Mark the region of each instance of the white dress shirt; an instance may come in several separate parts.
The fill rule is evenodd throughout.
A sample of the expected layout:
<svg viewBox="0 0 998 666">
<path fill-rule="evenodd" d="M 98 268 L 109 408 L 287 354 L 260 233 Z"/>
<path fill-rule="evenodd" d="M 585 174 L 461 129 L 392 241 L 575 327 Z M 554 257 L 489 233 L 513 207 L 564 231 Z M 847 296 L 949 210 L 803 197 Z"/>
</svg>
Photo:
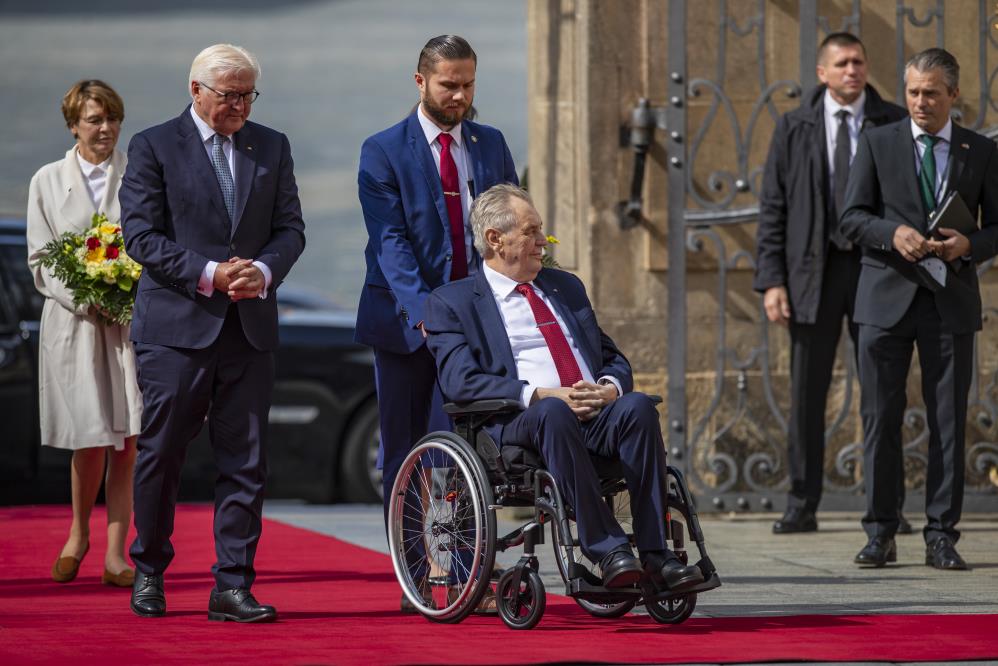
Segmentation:
<svg viewBox="0 0 998 666">
<path fill-rule="evenodd" d="M 83 158 L 77 149 L 76 156 L 83 175 L 83 179 L 87 187 L 88 193 L 93 203 L 95 211 L 100 212 L 100 207 L 107 189 L 108 172 L 111 161 L 111 157 L 99 164 L 93 164 Z"/>
<path fill-rule="evenodd" d="M 826 141 L 826 151 L 829 173 L 829 192 L 835 192 L 835 175 L 834 158 L 837 135 L 840 121 L 836 114 L 843 109 L 848 110 L 847 123 L 850 139 L 850 164 L 857 150 L 859 136 L 864 120 L 865 91 L 850 105 L 841 105 L 832 98 L 830 92 L 826 89 L 823 100 Z"/>
<path fill-rule="evenodd" d="M 472 261 L 473 235 L 470 224 L 470 208 L 472 204 L 471 179 L 469 167 L 469 161 L 461 132 L 462 124 L 458 123 L 447 132 L 453 137 L 451 153 L 457 167 L 463 214 L 466 259 L 468 263 L 469 274 L 475 273 Z M 439 135 L 444 132 L 425 115 L 420 104 L 417 108 L 417 117 L 428 143 L 439 175 L 440 169 L 442 147 L 438 139 Z"/>
<path fill-rule="evenodd" d="M 947 120 L 946 124 L 935 136 L 943 140 L 935 142 L 933 152 L 935 157 L 936 171 L 936 181 L 934 185 L 935 200 L 941 203 L 945 189 L 948 176 L 949 158 L 952 130 L 952 120 Z M 927 133 L 912 120 L 911 128 L 914 141 L 916 168 L 916 174 L 921 175 L 922 157 L 926 146 L 918 140 L 920 136 Z"/>
<path fill-rule="evenodd" d="M 213 149 L 213 138 L 216 133 L 195 111 L 193 105 L 190 108 L 190 114 L 198 130 L 210 162 Z M 209 297 L 214 293 L 213 277 L 219 263 L 209 259 L 202 272 L 196 292 Z M 258 298 L 266 299 L 272 280 L 272 273 L 268 266 L 262 262 L 254 261 L 253 265 L 260 269 L 265 279 L 265 285 Z M 222 143 L 222 148 L 234 182 L 236 175 L 235 165 L 233 159 L 233 144 L 232 137 L 226 137 L 230 139 Z"/>
<path fill-rule="evenodd" d="M 525 409 L 529 405 L 535 391 L 539 388 L 552 388 L 561 387 L 561 381 L 548 345 L 537 323 L 526 297 L 515 290 L 519 283 L 483 264 L 482 269 L 490 287 L 501 315 L 513 355 L 518 378 L 526 382 L 521 392 L 521 402 Z M 593 376 L 564 320 L 549 298 L 534 282 L 528 283 L 552 312 L 568 343 L 585 381 L 594 383 Z M 605 376 L 617 389 L 619 395 L 624 394 L 617 378 Z"/>
</svg>

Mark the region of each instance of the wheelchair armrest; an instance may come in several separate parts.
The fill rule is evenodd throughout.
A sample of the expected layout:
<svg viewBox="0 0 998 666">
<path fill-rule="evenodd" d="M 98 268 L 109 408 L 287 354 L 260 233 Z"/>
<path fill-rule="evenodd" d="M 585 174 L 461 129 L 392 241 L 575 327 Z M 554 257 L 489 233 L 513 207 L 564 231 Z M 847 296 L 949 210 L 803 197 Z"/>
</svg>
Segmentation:
<svg viewBox="0 0 998 666">
<path fill-rule="evenodd" d="M 461 416 L 475 414 L 497 414 L 518 411 L 522 409 L 521 403 L 516 400 L 504 399 L 490 399 L 488 400 L 482 400 L 465 403 L 447 403 L 442 407 L 446 413 L 452 416 Z"/>
</svg>

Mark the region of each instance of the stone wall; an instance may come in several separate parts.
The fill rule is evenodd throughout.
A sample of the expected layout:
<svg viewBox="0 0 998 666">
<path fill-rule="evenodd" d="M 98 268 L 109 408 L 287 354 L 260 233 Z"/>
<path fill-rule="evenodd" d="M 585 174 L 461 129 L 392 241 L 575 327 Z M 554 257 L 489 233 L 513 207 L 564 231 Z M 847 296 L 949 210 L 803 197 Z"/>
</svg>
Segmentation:
<svg viewBox="0 0 998 666">
<path fill-rule="evenodd" d="M 629 355 L 642 389 L 665 394 L 668 303 L 668 159 L 679 155 L 692 170 L 686 207 L 699 210 L 725 200 L 724 210 L 754 207 L 775 115 L 798 106 L 782 86 L 767 105 L 759 101 L 766 84 L 802 81 L 800 8 L 808 3 L 786 0 L 763 2 L 688 2 L 686 35 L 670 34 L 668 0 L 528 0 L 529 95 L 529 187 L 549 231 L 561 240 L 553 254 L 562 266 L 579 274 L 587 284 L 602 325 Z M 720 394 L 720 405 L 704 423 L 705 456 L 724 447 L 782 447 L 785 439 L 777 413 L 787 407 L 788 336 L 782 328 L 763 329 L 760 298 L 751 288 L 756 226 L 750 222 L 711 228 L 719 243 L 706 236 L 702 251 L 687 251 L 687 368 L 688 430 L 694 428 Z M 965 124 L 974 125 L 984 112 L 983 128 L 998 123 L 998 115 L 982 97 L 998 52 L 990 40 L 984 43 L 985 67 L 978 66 L 988 27 L 979 20 L 979 2 L 945 3 L 945 15 L 920 28 L 938 3 L 918 0 L 905 3 L 915 20 L 902 15 L 904 42 L 898 47 L 898 10 L 896 2 L 817 1 L 816 10 L 832 30 L 857 28 L 850 20 L 855 5 L 860 7 L 859 32 L 868 49 L 871 83 L 889 100 L 901 93 L 896 63 L 941 40 L 963 63 L 960 110 Z M 671 39 L 685 39 L 689 81 L 707 79 L 724 92 L 721 106 L 707 83 L 695 87 L 701 94 L 684 99 L 688 113 L 684 144 L 677 145 L 658 129 L 648 159 L 644 190 L 644 218 L 638 227 L 624 231 L 618 223 L 617 204 L 627 198 L 633 171 L 633 152 L 620 138 L 638 98 L 648 98 L 653 106 L 667 106 L 667 49 Z M 980 392 L 989 406 L 996 396 L 988 385 L 998 366 L 998 343 L 988 323 L 980 340 Z M 834 455 L 862 438 L 854 398 L 829 451 L 829 474 L 835 477 Z M 828 414 L 833 417 L 848 393 L 845 365 L 840 364 Z M 974 426 L 967 442 L 998 439 L 991 417 Z M 998 287 L 992 270 L 984 274 L 984 307 L 998 305 Z M 768 336 L 768 357 L 739 371 L 731 359 L 746 360 Z M 728 444 L 711 440 L 741 409 L 746 416 L 727 433 Z M 909 386 L 911 405 L 920 405 L 917 365 Z M 721 360 L 717 340 L 723 323 L 730 357 Z M 725 282 L 719 283 L 719 254 L 724 253 L 727 265 Z M 732 193 L 733 182 L 746 179 L 749 191 Z M 855 485 L 859 472 L 851 468 L 852 478 L 841 480 L 844 486 Z M 813 61 L 805 69 L 805 81 L 814 80 Z M 771 472 L 774 489 L 785 470 Z M 925 429 L 913 422 L 910 438 Z M 727 381 L 719 392 L 718 373 Z M 767 386 L 777 410 L 767 401 Z"/>
</svg>

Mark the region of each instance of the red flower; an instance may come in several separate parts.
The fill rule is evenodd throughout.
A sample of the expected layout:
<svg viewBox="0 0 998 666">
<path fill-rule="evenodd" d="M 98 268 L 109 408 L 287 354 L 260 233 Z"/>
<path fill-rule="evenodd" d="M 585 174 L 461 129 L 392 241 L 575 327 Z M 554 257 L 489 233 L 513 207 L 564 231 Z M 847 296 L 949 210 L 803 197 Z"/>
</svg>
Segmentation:
<svg viewBox="0 0 998 666">
<path fill-rule="evenodd" d="M 86 241 L 86 245 L 89 251 L 96 250 L 101 244 L 100 240 L 96 237 L 88 237 Z"/>
<path fill-rule="evenodd" d="M 119 248 L 115 246 L 108 246 L 106 249 L 105 255 L 107 259 L 114 259 L 118 258 L 119 254 Z"/>
</svg>

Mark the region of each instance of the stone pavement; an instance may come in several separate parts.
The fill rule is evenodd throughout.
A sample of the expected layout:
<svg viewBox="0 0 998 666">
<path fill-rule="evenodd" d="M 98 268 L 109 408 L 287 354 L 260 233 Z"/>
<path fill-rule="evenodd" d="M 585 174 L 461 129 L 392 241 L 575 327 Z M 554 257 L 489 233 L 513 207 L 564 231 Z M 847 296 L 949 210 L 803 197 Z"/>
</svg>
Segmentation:
<svg viewBox="0 0 998 666">
<path fill-rule="evenodd" d="M 866 541 L 856 514 L 824 513 L 818 515 L 820 532 L 800 535 L 773 535 L 769 528 L 777 514 L 726 515 L 706 514 L 700 516 L 708 550 L 720 574 L 723 586 L 699 597 L 695 615 L 705 617 L 814 614 L 919 613 L 998 613 L 998 515 L 973 514 L 962 520 L 959 551 L 973 568 L 970 572 L 941 572 L 924 565 L 924 544 L 919 529 L 925 520 L 910 514 L 916 534 L 898 537 L 898 563 L 882 569 L 859 569 L 851 560 Z M 327 534 L 372 549 L 387 553 L 381 506 L 344 505 L 316 506 L 285 502 L 268 502 L 265 508 L 266 517 Z M 552 594 L 563 591 L 549 539 L 537 548 L 544 584 Z M 507 567 L 518 560 L 520 549 L 498 556 L 499 563 Z M 499 527 L 512 529 L 513 522 Z"/>
</svg>

